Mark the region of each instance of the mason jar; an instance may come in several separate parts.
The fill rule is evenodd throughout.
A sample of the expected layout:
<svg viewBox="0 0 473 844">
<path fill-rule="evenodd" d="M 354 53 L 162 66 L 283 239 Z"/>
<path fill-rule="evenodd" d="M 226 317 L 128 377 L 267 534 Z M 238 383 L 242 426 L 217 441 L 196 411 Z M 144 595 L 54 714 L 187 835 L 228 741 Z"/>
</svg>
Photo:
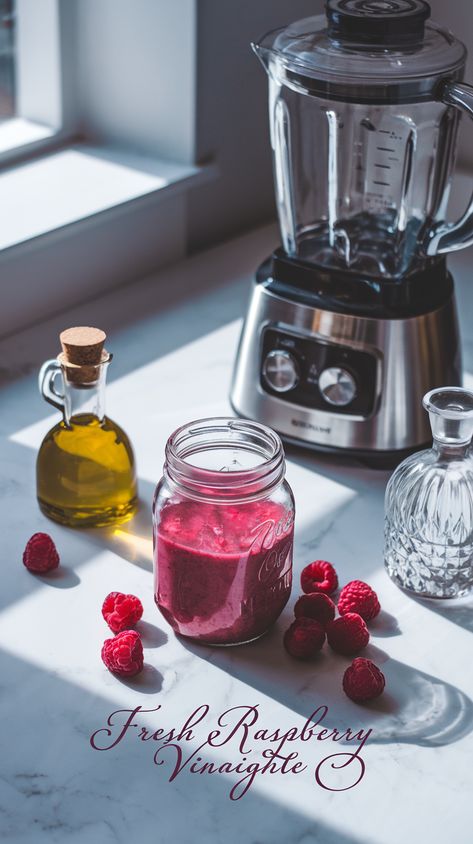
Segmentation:
<svg viewBox="0 0 473 844">
<path fill-rule="evenodd" d="M 156 488 L 153 506 L 154 573 L 155 600 L 162 614 L 177 633 L 208 644 L 233 645 L 249 642 L 263 635 L 277 619 L 287 602 L 291 591 L 295 499 L 285 477 L 285 459 L 281 439 L 268 427 L 249 421 L 230 418 L 212 418 L 193 422 L 176 430 L 167 441 L 163 477 Z"/>
</svg>

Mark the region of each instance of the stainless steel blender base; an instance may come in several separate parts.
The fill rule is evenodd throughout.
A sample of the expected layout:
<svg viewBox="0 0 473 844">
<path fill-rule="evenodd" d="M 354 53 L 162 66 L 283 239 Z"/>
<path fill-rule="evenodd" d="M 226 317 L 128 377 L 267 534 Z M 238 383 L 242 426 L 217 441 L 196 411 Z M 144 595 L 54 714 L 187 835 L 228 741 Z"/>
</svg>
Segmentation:
<svg viewBox="0 0 473 844">
<path fill-rule="evenodd" d="M 461 361 L 458 326 L 454 295 L 441 307 L 422 315 L 404 319 L 382 319 L 342 314 L 310 306 L 274 292 L 264 282 L 255 284 L 237 355 L 231 392 L 231 402 L 237 414 L 269 425 L 284 438 L 296 444 L 325 451 L 340 450 L 364 457 L 416 450 L 431 440 L 428 418 L 421 405 L 422 395 L 437 386 L 461 384 Z"/>
</svg>

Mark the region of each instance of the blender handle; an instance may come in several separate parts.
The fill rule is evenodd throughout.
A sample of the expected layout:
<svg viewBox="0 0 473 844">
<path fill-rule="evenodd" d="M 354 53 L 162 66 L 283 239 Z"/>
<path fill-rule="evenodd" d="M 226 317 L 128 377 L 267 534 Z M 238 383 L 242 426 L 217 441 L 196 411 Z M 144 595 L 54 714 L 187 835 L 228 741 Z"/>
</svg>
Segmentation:
<svg viewBox="0 0 473 844">
<path fill-rule="evenodd" d="M 426 251 L 429 256 L 433 256 L 463 249 L 473 244 L 473 194 L 469 205 L 460 219 L 455 223 L 440 223 L 429 232 L 429 240 Z M 441 92 L 441 99 L 445 104 L 450 105 L 466 113 L 473 119 L 473 87 L 466 84 L 446 83 Z"/>
</svg>

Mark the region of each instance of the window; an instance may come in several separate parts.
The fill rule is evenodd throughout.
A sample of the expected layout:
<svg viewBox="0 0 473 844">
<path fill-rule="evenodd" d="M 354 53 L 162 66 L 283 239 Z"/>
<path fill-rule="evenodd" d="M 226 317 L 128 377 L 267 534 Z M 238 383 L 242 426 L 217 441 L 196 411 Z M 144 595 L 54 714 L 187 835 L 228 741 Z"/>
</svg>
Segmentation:
<svg viewBox="0 0 473 844">
<path fill-rule="evenodd" d="M 196 0 L 72 0 L 0 0 L 15 29 L 5 41 L 5 80 L 10 79 L 9 111 L 0 122 L 0 289 L 4 305 L 0 313 L 0 335 L 132 278 L 137 278 L 185 256 L 187 244 L 186 217 L 186 191 L 212 175 L 212 169 L 194 166 L 196 42 Z"/>
<path fill-rule="evenodd" d="M 62 78 L 61 61 L 61 40 L 59 12 L 62 6 L 62 0 L 0 0 L 0 163 L 4 166 L 46 145 L 62 133 L 64 128 L 61 104 Z"/>
</svg>

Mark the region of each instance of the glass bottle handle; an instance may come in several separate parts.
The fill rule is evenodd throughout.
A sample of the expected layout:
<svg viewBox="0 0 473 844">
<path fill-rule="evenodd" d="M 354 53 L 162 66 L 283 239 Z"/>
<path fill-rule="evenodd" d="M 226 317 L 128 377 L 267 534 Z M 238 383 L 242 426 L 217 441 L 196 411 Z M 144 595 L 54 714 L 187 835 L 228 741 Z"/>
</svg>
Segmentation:
<svg viewBox="0 0 473 844">
<path fill-rule="evenodd" d="M 430 232 L 426 251 L 429 256 L 433 256 L 459 250 L 470 246 L 473 242 L 473 194 L 467 209 L 460 219 L 455 223 L 439 223 Z M 453 106 L 473 118 L 473 87 L 465 84 L 447 83 L 443 87 L 440 98 L 445 104 Z"/>
<path fill-rule="evenodd" d="M 61 374 L 61 367 L 57 360 L 53 359 L 45 362 L 42 366 L 39 375 L 39 389 L 42 396 L 48 403 L 64 413 L 65 404 L 64 399 L 64 395 L 58 392 L 55 386 L 55 382 L 58 375 Z"/>
</svg>

